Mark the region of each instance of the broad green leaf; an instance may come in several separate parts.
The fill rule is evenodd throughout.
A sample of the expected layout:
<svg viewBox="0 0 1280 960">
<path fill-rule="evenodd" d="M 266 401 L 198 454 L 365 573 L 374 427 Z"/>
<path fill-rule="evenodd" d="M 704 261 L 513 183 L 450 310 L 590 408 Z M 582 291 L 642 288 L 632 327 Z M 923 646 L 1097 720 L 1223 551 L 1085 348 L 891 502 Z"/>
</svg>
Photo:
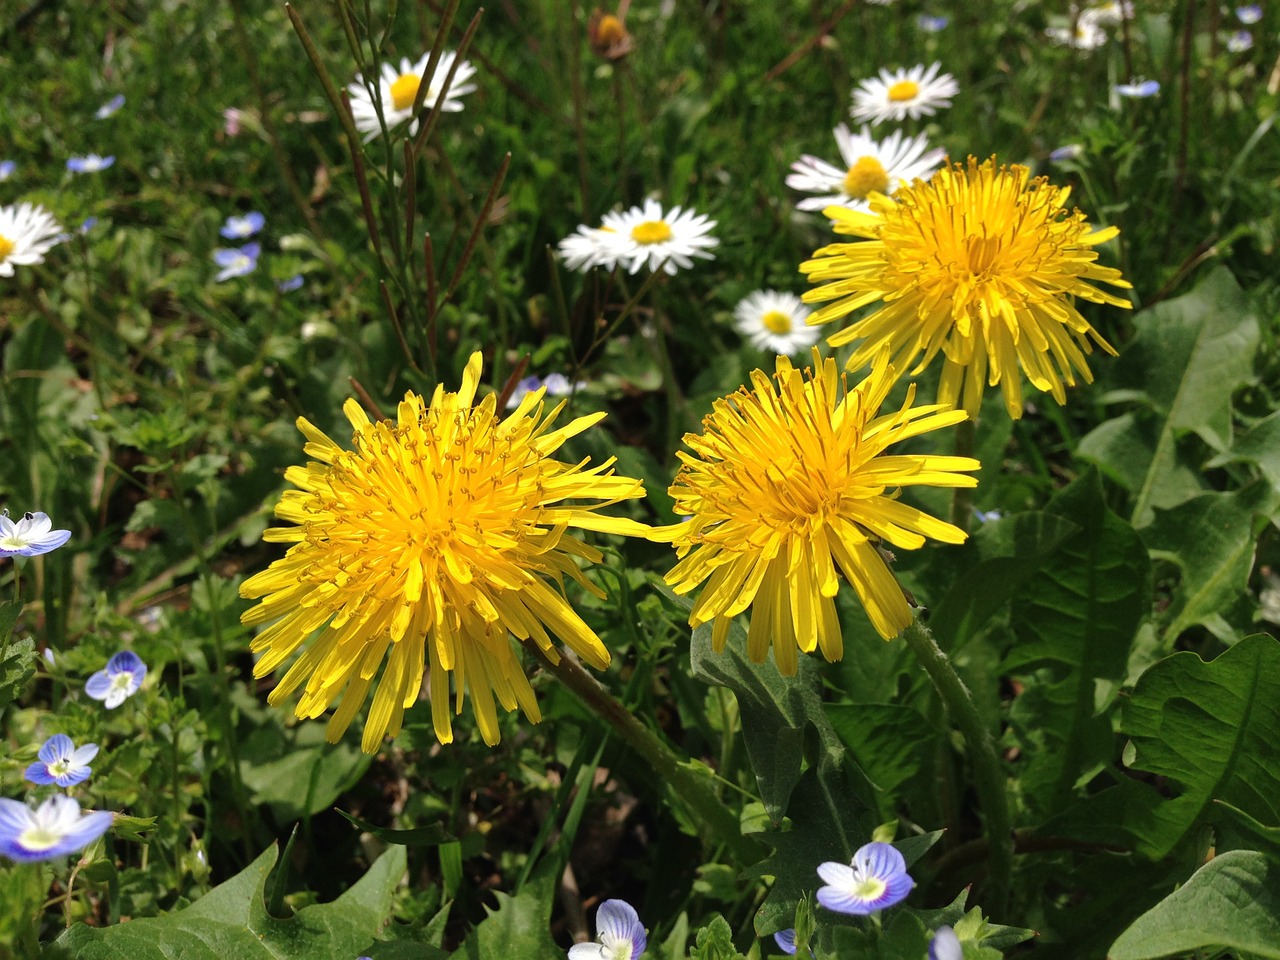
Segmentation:
<svg viewBox="0 0 1280 960">
<path fill-rule="evenodd" d="M 1123 388 L 1111 392 L 1106 399 L 1138 402 L 1142 407 L 1089 433 L 1079 444 L 1077 455 L 1094 461 L 1129 488 L 1134 497 L 1133 523 L 1141 528 L 1151 521 L 1153 507 L 1173 507 L 1188 497 L 1188 463 L 1179 452 L 1179 438 L 1193 433 L 1213 451 L 1225 451 L 1231 444 L 1231 393 L 1250 381 L 1260 338 L 1259 325 L 1246 297 L 1227 269 L 1216 270 L 1189 294 L 1159 304 L 1134 318 L 1136 334 L 1116 365 L 1115 379 Z"/>
<path fill-rule="evenodd" d="M 1056 548 L 1080 528 L 1068 518 L 1052 513 L 1038 511 L 1019 514 L 982 526 L 972 538 L 983 559 L 959 578 L 931 615 L 929 625 L 941 647 L 952 654 L 982 627 L 1042 566 L 1053 558 Z"/>
<path fill-rule="evenodd" d="M 362 752 L 356 744 L 345 741 L 335 744 L 326 743 L 323 723 L 301 722 L 290 728 L 285 727 L 277 710 L 274 716 L 245 739 L 239 751 L 241 780 L 252 793 L 252 801 L 257 805 L 270 804 L 279 822 L 289 823 L 329 808 L 339 796 L 356 783 L 368 767 L 373 757 Z"/>
<path fill-rule="evenodd" d="M 825 711 L 831 724 L 853 757 L 877 789 L 878 819 L 886 822 L 894 816 L 898 787 L 918 777 L 927 768 L 934 755 L 938 733 L 918 711 L 909 706 L 896 704 L 826 704 Z"/>
<path fill-rule="evenodd" d="M 1262 854 L 1252 851 L 1232 851 L 1212 858 L 1183 886 L 1141 916 L 1114 942 L 1109 953 L 1110 960 L 1151 960 L 1184 955 L 1198 950 L 1215 951 L 1227 949 L 1249 952 L 1258 957 L 1280 960 L 1280 870 Z"/>
<path fill-rule="evenodd" d="M 1121 731 L 1130 737 L 1136 754 L 1130 766 L 1170 779 L 1178 795 L 1166 801 L 1149 792 L 1140 795 L 1141 805 L 1125 815 L 1142 836 L 1143 852 L 1154 859 L 1165 856 L 1188 829 L 1217 815 L 1212 801 L 1223 800 L 1262 823 L 1280 823 L 1280 767 L 1273 760 L 1280 737 L 1280 642 L 1267 635 L 1253 635 L 1207 663 L 1191 652 L 1176 653 L 1150 668 L 1142 676 L 1122 714 Z"/>
<path fill-rule="evenodd" d="M 1012 715 L 1026 758 L 1021 786 L 1030 806 L 1053 813 L 1066 804 L 1077 781 L 1112 759 L 1115 743 L 1110 720 L 1096 709 L 1096 688 L 1101 681 L 1117 685 L 1123 680 L 1129 649 L 1150 603 L 1149 562 L 1146 546 L 1130 525 L 1106 507 L 1097 471 L 1090 470 L 1055 497 L 1045 510 L 1072 523 L 1077 529 L 1020 589 L 1013 606 L 1012 618 L 1017 641 L 1002 667 L 1002 673 L 1029 673 Z"/>
<path fill-rule="evenodd" d="M 745 960 L 733 945 L 732 930 L 726 920 L 720 915 L 716 915 L 696 935 L 695 946 L 690 955 L 690 960 Z"/>
<path fill-rule="evenodd" d="M 99 929 L 77 923 L 44 950 L 43 960 L 167 960 L 176 956 L 188 960 L 308 960 L 318 957 L 357 957 L 372 943 L 390 914 L 392 895 L 403 877 L 406 861 L 403 849 L 395 846 L 382 855 L 355 885 L 332 903 L 308 905 L 289 918 L 275 918 L 267 912 L 264 899 L 265 884 L 278 856 L 274 844 L 238 875 L 218 886 L 187 908 L 159 918 L 146 918 Z"/>
<path fill-rule="evenodd" d="M 1280 863 L 1280 825 L 1272 826 L 1261 823 L 1255 818 L 1236 807 L 1223 801 L 1217 801 L 1216 806 L 1224 815 L 1219 821 L 1220 825 L 1217 836 L 1217 848 L 1222 851 L 1233 827 L 1243 839 L 1239 846 L 1258 850 L 1268 854 L 1275 862 Z"/>
<path fill-rule="evenodd" d="M 1263 476 L 1273 488 L 1280 489 L 1280 412 L 1276 412 L 1254 424 L 1248 431 L 1236 438 L 1230 449 L 1209 460 L 1208 467 L 1220 467 L 1231 463 L 1242 462 L 1255 464 Z"/>
<path fill-rule="evenodd" d="M 1169 510 L 1157 510 L 1155 519 L 1142 533 L 1153 556 L 1170 560 L 1180 568 L 1183 575 L 1162 635 L 1167 650 L 1185 629 L 1201 624 L 1226 643 L 1234 641 L 1239 634 L 1220 613 L 1233 605 L 1245 591 L 1253 567 L 1257 538 L 1280 502 L 1280 491 L 1264 482 L 1256 482 L 1234 493 L 1207 493 Z"/>
<path fill-rule="evenodd" d="M 515 897 L 496 891 L 497 908 L 487 908 L 488 916 L 480 922 L 453 956 L 457 960 L 491 960 L 509 957 L 524 960 L 564 960 L 566 950 L 555 943 L 550 932 L 550 916 L 559 877 L 563 869 L 563 863 L 553 858 L 544 858 L 530 879 Z"/>
<path fill-rule="evenodd" d="M 447 832 L 442 823 L 431 823 L 424 826 L 408 829 L 392 829 L 379 827 L 340 809 L 336 809 L 340 815 L 362 831 L 367 832 L 386 843 L 408 846 L 434 846 L 455 840 Z"/>
<path fill-rule="evenodd" d="M 29 636 L 22 639 L 5 643 L 0 658 L 0 710 L 19 698 L 34 674 L 37 656 L 35 640 Z"/>
</svg>

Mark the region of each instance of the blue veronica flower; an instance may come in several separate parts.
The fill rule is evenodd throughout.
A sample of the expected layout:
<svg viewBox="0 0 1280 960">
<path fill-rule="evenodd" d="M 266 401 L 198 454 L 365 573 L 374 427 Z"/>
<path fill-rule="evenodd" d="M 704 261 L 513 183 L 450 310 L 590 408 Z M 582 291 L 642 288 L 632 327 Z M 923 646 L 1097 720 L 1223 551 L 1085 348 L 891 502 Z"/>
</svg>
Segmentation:
<svg viewBox="0 0 1280 960">
<path fill-rule="evenodd" d="M 562 374 L 557 372 L 549 375 L 544 379 L 533 374 L 518 381 L 506 403 L 506 409 L 513 409 L 518 406 L 527 394 L 540 388 L 545 388 L 546 396 L 557 397 L 568 396 L 578 389 L 586 386 L 585 382 L 572 383 Z"/>
<path fill-rule="evenodd" d="M 113 814 L 108 811 L 91 811 L 83 814 L 77 800 L 64 795 L 55 795 L 33 809 L 24 803 L 9 799 L 0 799 L 0 855 L 18 862 L 35 862 L 48 860 L 79 851 L 103 835 L 112 826 Z"/>
<path fill-rule="evenodd" d="M 917 17 L 917 24 L 920 29 L 926 32 L 934 33 L 939 32 L 947 27 L 949 23 L 949 18 L 945 16 L 933 16 L 922 14 Z"/>
<path fill-rule="evenodd" d="M 1159 82 L 1155 80 L 1141 80 L 1117 85 L 1113 88 L 1118 95 L 1130 98 L 1147 98 L 1153 96 L 1159 92 L 1160 88 Z"/>
<path fill-rule="evenodd" d="M 1002 519 L 1003 515 L 1001 511 L 997 509 L 993 509 L 989 511 L 974 510 L 973 515 L 975 519 L 984 524 L 994 522 Z"/>
<path fill-rule="evenodd" d="M 836 862 L 823 862 L 816 871 L 826 885 L 817 890 L 816 898 L 819 904 L 835 912 L 853 915 L 868 915 L 894 905 L 906 898 L 915 884 L 907 872 L 905 861 L 900 852 L 890 844 L 874 842 L 859 847 L 849 865 Z"/>
<path fill-rule="evenodd" d="M 634 908 L 624 901 L 616 899 L 603 901 L 597 912 L 596 919 L 599 942 L 574 944 L 568 952 L 569 960 L 637 960 L 645 950 L 647 941 L 644 929 Z"/>
<path fill-rule="evenodd" d="M 292 277 L 277 283 L 277 289 L 280 293 L 285 294 L 296 291 L 304 285 L 304 278 L 302 274 L 297 274 Z"/>
<path fill-rule="evenodd" d="M 1248 25 L 1256 24 L 1263 18 L 1263 11 L 1261 5 L 1257 4 L 1250 4 L 1237 7 L 1235 11 L 1237 17 L 1241 23 Z"/>
<path fill-rule="evenodd" d="M 789 955 L 794 955 L 797 953 L 796 938 L 796 931 L 790 928 L 778 931 L 773 934 L 775 942 L 780 950 Z M 811 946 L 809 952 L 810 957 L 815 956 Z"/>
<path fill-rule="evenodd" d="M 65 544 L 71 536 L 71 530 L 54 530 L 51 519 L 43 512 L 27 513 L 16 523 L 11 520 L 7 510 L 0 511 L 0 557 L 15 556 L 35 556 L 47 553 Z"/>
<path fill-rule="evenodd" d="M 38 753 L 39 759 L 28 767 L 24 775 L 26 780 L 39 785 L 56 785 L 62 787 L 68 787 L 84 781 L 91 775 L 90 763 L 99 751 L 98 745 L 92 743 L 76 748 L 72 740 L 64 734 L 55 734 L 44 743 Z"/>
<path fill-rule="evenodd" d="M 122 108 L 126 101 L 124 95 L 117 94 L 97 109 L 95 113 L 95 119 L 101 120 L 109 118 Z"/>
<path fill-rule="evenodd" d="M 1084 154 L 1084 147 L 1080 144 L 1068 144 L 1057 148 L 1050 152 L 1049 159 L 1052 162 L 1059 162 L 1077 159 Z"/>
<path fill-rule="evenodd" d="M 1251 33 L 1246 30 L 1238 30 L 1231 34 L 1226 43 L 1226 49 L 1232 53 L 1240 53 L 1248 51 L 1253 47 L 1254 41 Z"/>
<path fill-rule="evenodd" d="M 225 238 L 234 240 L 247 238 L 254 235 L 262 229 L 265 223 L 265 216 L 261 213 L 254 210 L 243 216 L 229 216 L 220 230 L 220 234 Z"/>
<path fill-rule="evenodd" d="M 106 709 L 114 709 L 139 690 L 148 669 L 145 663 L 135 654 L 129 651 L 122 651 L 112 656 L 104 669 L 93 674 L 86 683 L 85 688 L 87 695 L 94 699 L 103 701 Z"/>
<path fill-rule="evenodd" d="M 216 264 L 222 268 L 215 278 L 216 283 L 235 277 L 243 276 L 255 270 L 261 251 L 260 245 L 254 241 L 239 248 L 219 248 L 214 251 L 213 258 Z"/>
<path fill-rule="evenodd" d="M 114 164 L 116 158 L 112 155 L 103 157 L 96 154 L 90 154 L 83 157 L 71 157 L 66 162 L 66 169 L 75 173 L 95 173 L 106 169 Z"/>
<path fill-rule="evenodd" d="M 16 163 L 11 160 L 0 161 L 0 182 L 6 181 L 12 176 L 16 169 Z"/>
<path fill-rule="evenodd" d="M 928 953 L 929 960 L 963 960 L 963 953 L 960 941 L 952 927 L 945 925 L 938 928 L 931 938 Z"/>
</svg>

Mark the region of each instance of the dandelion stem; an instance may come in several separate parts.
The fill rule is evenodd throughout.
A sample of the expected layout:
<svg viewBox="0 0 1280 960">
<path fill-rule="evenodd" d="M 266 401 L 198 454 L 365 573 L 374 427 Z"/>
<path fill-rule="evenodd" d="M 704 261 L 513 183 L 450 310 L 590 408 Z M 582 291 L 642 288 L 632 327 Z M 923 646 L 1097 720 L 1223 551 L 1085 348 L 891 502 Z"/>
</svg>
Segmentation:
<svg viewBox="0 0 1280 960">
<path fill-rule="evenodd" d="M 916 620 L 901 635 L 914 655 L 931 679 L 953 721 L 960 729 L 967 745 L 970 765 L 979 802 L 983 811 L 990 853 L 988 877 L 983 906 L 991 914 L 998 915 L 1004 911 L 1008 894 L 1014 846 L 1005 775 L 992 736 L 979 715 L 971 694 L 965 686 L 947 655 L 939 648 L 927 627 Z"/>
<path fill-rule="evenodd" d="M 684 760 L 638 719 L 636 715 L 571 658 L 562 655 L 555 663 L 534 643 L 525 643 L 526 647 L 552 675 L 601 718 L 650 765 L 658 782 L 665 783 L 669 790 L 709 832 L 713 839 L 724 844 L 736 861 L 743 866 L 759 861 L 767 851 L 754 839 L 741 833 L 739 818 L 715 793 L 708 777 L 700 775 Z"/>
</svg>

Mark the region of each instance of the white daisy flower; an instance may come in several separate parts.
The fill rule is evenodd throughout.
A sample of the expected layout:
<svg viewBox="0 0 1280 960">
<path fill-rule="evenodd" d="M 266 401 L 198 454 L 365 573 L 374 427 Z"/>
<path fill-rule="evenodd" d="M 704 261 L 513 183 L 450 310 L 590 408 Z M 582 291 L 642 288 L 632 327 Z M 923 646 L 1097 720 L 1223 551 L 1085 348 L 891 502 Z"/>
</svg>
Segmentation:
<svg viewBox="0 0 1280 960">
<path fill-rule="evenodd" d="M 584 273 L 597 266 L 613 269 L 617 264 L 625 244 L 617 232 L 609 227 L 593 228 L 581 224 L 574 233 L 560 241 L 557 248 L 568 269 Z"/>
<path fill-rule="evenodd" d="M 868 196 L 872 193 L 892 194 L 904 183 L 930 177 L 945 159 L 945 151 L 940 148 L 929 150 L 927 136 L 905 137 L 897 130 L 878 143 L 864 125 L 859 133 L 853 135 L 843 123 L 834 128 L 834 134 L 845 168 L 842 170 L 808 154 L 792 165 L 793 174 L 786 178 L 786 184 L 794 189 L 822 195 L 801 200 L 796 204 L 799 210 L 821 210 L 830 205 L 840 205 L 856 210 L 869 211 Z"/>
<path fill-rule="evenodd" d="M 1107 42 L 1108 36 L 1096 17 L 1092 15 L 1092 11 L 1087 11 L 1076 16 L 1073 24 L 1066 26 L 1053 26 L 1046 28 L 1045 33 L 1053 42 L 1081 50 L 1094 50 Z"/>
<path fill-rule="evenodd" d="M 952 105 L 950 98 L 958 93 L 959 87 L 954 77 L 946 73 L 939 75 L 940 63 L 936 61 L 927 68 L 922 65 L 892 71 L 882 68 L 878 77 L 861 81 L 853 94 L 852 117 L 856 120 L 877 123 L 887 120 L 900 121 L 908 117 L 915 119 L 923 115 L 934 115 L 938 109 Z"/>
<path fill-rule="evenodd" d="M 402 57 L 398 70 L 389 63 L 383 63 L 377 86 L 386 125 L 389 130 L 404 121 L 413 120 L 408 130 L 411 136 L 417 132 L 418 122 L 413 116 L 413 107 L 430 55 L 426 52 L 415 62 Z M 428 83 L 428 88 L 422 103 L 424 109 L 439 109 L 445 112 L 459 112 L 464 108 L 459 97 L 477 90 L 476 85 L 467 82 L 477 73 L 469 61 L 462 61 L 442 102 L 441 88 L 457 57 L 454 51 L 446 51 L 442 55 Z M 361 77 L 357 76 L 356 81 L 348 86 L 352 113 L 356 128 L 369 141 L 382 132 L 375 105 Z"/>
<path fill-rule="evenodd" d="M 739 302 L 734 311 L 735 328 L 758 349 L 782 355 L 793 356 L 806 350 L 818 341 L 821 333 L 819 326 L 810 326 L 805 323 L 810 311 L 798 297 L 788 293 L 762 289 L 752 293 Z"/>
<path fill-rule="evenodd" d="M 652 271 L 661 268 L 670 275 L 692 266 L 691 257 L 714 259 L 709 249 L 718 245 L 719 240 L 708 233 L 717 223 L 691 210 L 683 210 L 678 206 L 664 214 L 661 206 L 656 200 L 647 199 L 642 207 L 633 207 L 628 211 L 605 214 L 602 229 L 612 230 L 619 238 L 619 262 L 626 265 L 629 272 L 634 274 L 647 264 Z"/>
<path fill-rule="evenodd" d="M 50 213 L 39 206 L 24 202 L 16 205 L 0 207 L 0 277 L 14 276 L 14 265 L 30 265 L 42 263 L 45 255 L 57 242 L 62 229 Z"/>
</svg>

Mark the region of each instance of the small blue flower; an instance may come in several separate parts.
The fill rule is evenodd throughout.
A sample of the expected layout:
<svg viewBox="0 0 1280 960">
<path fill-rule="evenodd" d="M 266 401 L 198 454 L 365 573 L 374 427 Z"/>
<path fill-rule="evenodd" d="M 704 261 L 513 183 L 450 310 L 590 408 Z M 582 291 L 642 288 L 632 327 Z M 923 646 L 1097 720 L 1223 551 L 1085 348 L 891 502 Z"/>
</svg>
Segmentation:
<svg viewBox="0 0 1280 960">
<path fill-rule="evenodd" d="M 790 928 L 778 931 L 773 934 L 775 942 L 780 950 L 789 955 L 794 955 L 797 953 L 796 938 L 796 931 Z M 814 954 L 811 946 L 809 949 L 809 954 L 812 958 Z"/>
<path fill-rule="evenodd" d="M 98 218 L 90 216 L 84 220 L 78 229 L 81 234 L 87 234 L 99 223 Z"/>
<path fill-rule="evenodd" d="M 213 258 L 216 264 L 223 268 L 215 277 L 216 283 L 235 277 L 243 276 L 251 272 L 256 268 L 261 249 L 257 242 L 247 244 L 239 248 L 219 248 L 214 251 Z"/>
<path fill-rule="evenodd" d="M 574 944 L 568 952 L 569 960 L 637 960 L 645 950 L 647 943 L 645 932 L 636 912 L 629 904 L 621 900 L 611 899 L 603 902 L 597 911 L 596 920 L 599 942 Z"/>
<path fill-rule="evenodd" d="M 94 154 L 90 154 L 83 157 L 71 157 L 66 162 L 66 168 L 70 171 L 76 173 L 96 173 L 106 169 L 113 165 L 115 161 L 115 156 L 101 156 Z"/>
<path fill-rule="evenodd" d="M 1246 30 L 1240 30 L 1235 32 L 1226 40 L 1226 47 L 1229 52 L 1234 53 L 1240 53 L 1248 51 L 1253 47 L 1254 41 L 1251 33 Z"/>
<path fill-rule="evenodd" d="M 868 915 L 894 905 L 906 898 L 915 884 L 907 872 L 905 861 L 900 852 L 890 844 L 871 842 L 858 849 L 849 865 L 836 862 L 823 862 L 816 871 L 826 885 L 817 890 L 816 898 L 819 904 L 835 912 L 853 915 Z"/>
<path fill-rule="evenodd" d="M 568 396 L 573 393 L 575 389 L 580 389 L 587 385 L 582 380 L 572 384 L 563 374 L 557 372 L 549 375 L 544 379 L 533 374 L 518 381 L 506 403 L 507 409 L 513 409 L 518 406 L 528 393 L 545 387 L 546 396 L 557 397 Z"/>
<path fill-rule="evenodd" d="M 293 292 L 301 288 L 304 284 L 304 279 L 301 273 L 277 283 L 277 289 L 280 293 L 285 294 Z"/>
<path fill-rule="evenodd" d="M 94 699 L 103 701 L 106 709 L 114 709 L 139 690 L 148 669 L 145 663 L 135 654 L 129 651 L 122 651 L 112 656 L 104 669 L 93 674 L 86 683 L 85 690 L 88 696 Z"/>
<path fill-rule="evenodd" d="M 1263 11 L 1261 5 L 1257 4 L 1251 4 L 1237 7 L 1235 13 L 1240 22 L 1247 25 L 1252 25 L 1260 22 L 1263 16 Z"/>
<path fill-rule="evenodd" d="M 1118 95 L 1129 98 L 1147 98 L 1153 96 L 1159 92 L 1160 88 L 1159 82 L 1155 80 L 1135 80 L 1133 83 L 1115 85 L 1114 90 Z"/>
<path fill-rule="evenodd" d="M 1049 159 L 1052 162 L 1060 162 L 1068 160 L 1075 160 L 1082 156 L 1084 152 L 1084 147 L 1080 144 L 1068 144 L 1057 148 L 1050 152 Z"/>
<path fill-rule="evenodd" d="M 1001 511 L 997 509 L 988 511 L 974 510 L 973 515 L 975 519 L 984 524 L 994 522 L 1002 519 L 1003 515 Z"/>
<path fill-rule="evenodd" d="M 932 16 L 924 14 L 920 14 L 917 18 L 917 26 L 923 31 L 931 33 L 940 32 L 948 26 L 949 22 L 949 18 L 945 16 Z"/>
<path fill-rule="evenodd" d="M 930 941 L 928 955 L 929 960 L 963 960 L 963 953 L 960 941 L 952 927 L 945 925 L 937 928 Z"/>
<path fill-rule="evenodd" d="M 11 160 L 0 161 L 0 183 L 7 180 L 14 174 L 16 167 L 16 163 Z"/>
<path fill-rule="evenodd" d="M 77 800 L 64 795 L 56 795 L 46 800 L 34 810 L 25 803 L 9 799 L 0 799 L 0 855 L 18 862 L 34 862 L 45 861 L 79 851 L 103 835 L 112 826 L 113 814 L 108 811 L 94 811 L 83 813 Z"/>
<path fill-rule="evenodd" d="M 125 103 L 125 97 L 121 94 L 117 94 L 97 109 L 95 113 L 95 119 L 101 120 L 109 118 L 121 109 Z"/>
<path fill-rule="evenodd" d="M 70 530 L 53 530 L 50 518 L 43 512 L 27 513 L 16 523 L 10 520 L 7 509 L 0 512 L 0 557 L 15 556 L 35 556 L 47 553 L 65 544 L 71 536 Z"/>
<path fill-rule="evenodd" d="M 265 218 L 263 214 L 255 210 L 243 216 L 229 216 L 220 231 L 222 237 L 233 240 L 245 239 L 259 232 L 265 224 Z"/>
<path fill-rule="evenodd" d="M 91 775 L 90 763 L 99 751 L 98 745 L 92 743 L 76 748 L 72 740 L 64 734 L 55 734 L 46 741 L 38 753 L 39 760 L 28 767 L 24 775 L 26 780 L 39 785 L 55 784 L 61 787 L 68 787 L 84 781 Z"/>
</svg>

